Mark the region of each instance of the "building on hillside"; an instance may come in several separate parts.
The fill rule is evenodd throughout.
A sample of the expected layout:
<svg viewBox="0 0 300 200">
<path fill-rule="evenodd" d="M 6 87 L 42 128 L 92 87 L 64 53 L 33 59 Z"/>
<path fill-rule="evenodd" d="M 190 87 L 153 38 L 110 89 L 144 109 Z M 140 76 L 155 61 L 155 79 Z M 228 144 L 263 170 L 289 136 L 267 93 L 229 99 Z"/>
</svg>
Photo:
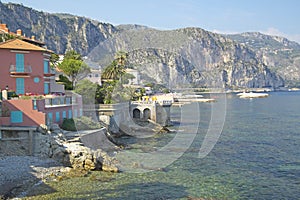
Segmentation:
<svg viewBox="0 0 300 200">
<path fill-rule="evenodd" d="M 129 78 L 129 83 L 127 84 L 132 85 L 140 85 L 140 74 L 138 70 L 127 68 L 126 71 L 126 73 L 133 75 L 134 78 L 130 79 Z"/>
<path fill-rule="evenodd" d="M 80 95 L 70 94 L 72 93 L 66 94 L 63 85 L 56 84 L 55 79 L 55 70 L 51 69 L 49 62 L 50 58 L 52 52 L 41 45 L 44 43 L 33 40 L 30 42 L 22 37 L 19 37 L 0 43 L 0 90 L 2 90 L 0 109 L 0 126 L 38 126 L 42 124 L 49 124 L 54 123 L 61 124 L 64 118 L 70 118 L 82 116 L 82 101 Z M 10 99 L 8 94 L 13 92 L 18 99 Z"/>
<path fill-rule="evenodd" d="M 87 79 L 92 82 L 95 83 L 96 83 L 101 86 L 102 85 L 101 74 L 101 70 L 99 66 L 99 69 L 91 69 L 91 73 L 88 75 L 86 79 Z"/>
</svg>

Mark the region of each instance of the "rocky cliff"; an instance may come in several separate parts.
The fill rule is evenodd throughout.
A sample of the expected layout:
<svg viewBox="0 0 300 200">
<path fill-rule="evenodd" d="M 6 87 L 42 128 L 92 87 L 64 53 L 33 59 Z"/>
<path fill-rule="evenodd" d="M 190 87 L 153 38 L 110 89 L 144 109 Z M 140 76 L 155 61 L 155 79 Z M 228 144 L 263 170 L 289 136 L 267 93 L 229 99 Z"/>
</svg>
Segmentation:
<svg viewBox="0 0 300 200">
<path fill-rule="evenodd" d="M 27 7 L 17 4 L 4 4 L 0 2 L 0 21 L 7 24 L 10 30 L 14 32 L 18 29 L 21 29 L 23 33 L 27 36 L 35 35 L 37 39 L 45 42 L 48 48 L 58 53 L 63 54 L 66 50 L 73 49 L 83 54 L 88 54 L 99 42 L 104 40 L 110 36 L 115 31 L 115 27 L 110 24 L 102 23 L 85 18 L 66 14 L 53 14 L 37 11 Z"/>
<path fill-rule="evenodd" d="M 139 70 L 145 82 L 157 82 L 172 88 L 185 85 L 212 87 L 242 88 L 251 87 L 265 87 L 278 88 L 286 83 L 297 85 L 300 75 L 300 66 L 298 58 L 300 50 L 299 45 L 282 38 L 270 36 L 270 38 L 262 34 L 254 33 L 234 35 L 222 35 L 209 32 L 199 28 L 189 28 L 167 31 L 163 31 L 137 25 L 127 25 L 115 26 L 81 17 L 65 14 L 53 14 L 37 11 L 17 4 L 4 4 L 0 3 L 0 20 L 4 23 L 14 32 L 20 27 L 27 36 L 35 35 L 39 39 L 45 41 L 49 49 L 62 53 L 69 49 L 73 49 L 88 57 L 88 61 L 93 66 L 100 66 L 104 67 L 111 61 L 115 52 L 121 50 L 129 52 L 129 58 L 130 67 Z"/>
<path fill-rule="evenodd" d="M 285 38 L 276 36 L 265 35 L 257 32 L 253 32 L 251 33 L 245 33 L 233 35 L 226 35 L 230 38 L 241 44 L 245 45 L 249 48 L 256 52 L 257 56 L 261 59 L 262 63 L 266 65 L 273 72 L 279 75 L 285 80 L 287 85 L 292 86 L 300 86 L 300 46 L 298 43 L 290 41 Z"/>
</svg>

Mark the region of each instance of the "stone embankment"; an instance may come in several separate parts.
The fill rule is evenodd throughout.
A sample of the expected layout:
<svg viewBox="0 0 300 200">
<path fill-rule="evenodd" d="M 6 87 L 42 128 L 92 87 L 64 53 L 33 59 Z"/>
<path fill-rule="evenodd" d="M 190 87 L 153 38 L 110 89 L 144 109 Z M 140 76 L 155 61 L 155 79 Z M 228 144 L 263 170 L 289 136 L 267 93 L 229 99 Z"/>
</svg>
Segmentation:
<svg viewBox="0 0 300 200">
<path fill-rule="evenodd" d="M 112 172 L 118 172 L 117 162 L 114 157 L 109 155 L 109 152 L 106 152 L 100 148 L 95 149 L 91 149 L 81 142 L 81 137 L 85 134 L 76 132 L 63 133 L 63 131 L 57 126 L 51 126 L 49 131 L 46 127 L 39 127 L 38 130 L 40 139 L 39 147 L 37 147 L 38 151 L 35 151 L 35 155 L 52 158 L 57 161 L 61 163 L 65 166 L 70 167 L 81 170 L 100 170 Z M 98 132 L 99 137 L 105 137 L 104 132 L 106 131 L 103 129 L 99 129 Z M 118 151 L 118 147 L 112 144 L 111 145 L 113 149 L 110 150 Z M 107 138 L 107 143 L 111 143 Z M 101 146 L 101 144 L 98 145 Z"/>
</svg>

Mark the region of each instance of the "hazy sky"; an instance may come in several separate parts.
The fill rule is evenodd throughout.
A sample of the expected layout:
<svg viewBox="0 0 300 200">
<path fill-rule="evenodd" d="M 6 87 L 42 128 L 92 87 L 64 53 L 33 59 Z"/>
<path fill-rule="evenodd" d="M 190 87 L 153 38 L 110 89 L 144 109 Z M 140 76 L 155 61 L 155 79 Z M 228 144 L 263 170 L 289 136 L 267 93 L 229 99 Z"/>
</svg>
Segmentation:
<svg viewBox="0 0 300 200">
<path fill-rule="evenodd" d="M 0 0 L 4 3 L 8 2 L 21 3 L 26 6 L 51 13 L 56 12 L 70 13 L 75 15 L 84 16 L 103 22 L 110 23 L 114 25 L 123 24 L 138 24 L 160 29 L 173 29 L 187 27 L 199 27 L 211 31 L 226 33 L 233 33 L 251 31 L 257 31 L 269 34 L 283 36 L 300 43 L 300 0 L 125 0 L 50 0 Z"/>
</svg>

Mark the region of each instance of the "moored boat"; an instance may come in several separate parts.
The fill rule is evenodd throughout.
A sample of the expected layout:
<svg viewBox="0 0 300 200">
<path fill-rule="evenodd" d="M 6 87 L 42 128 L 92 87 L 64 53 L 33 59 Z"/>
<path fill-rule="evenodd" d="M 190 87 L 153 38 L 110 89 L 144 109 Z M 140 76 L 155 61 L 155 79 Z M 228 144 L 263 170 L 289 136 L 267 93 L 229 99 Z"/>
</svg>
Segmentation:
<svg viewBox="0 0 300 200">
<path fill-rule="evenodd" d="M 239 96 L 241 98 L 264 98 L 269 96 L 269 94 L 267 93 L 258 93 L 248 92 L 250 93 L 246 92 L 242 92 L 244 93 L 238 93 L 237 96 Z"/>
</svg>

